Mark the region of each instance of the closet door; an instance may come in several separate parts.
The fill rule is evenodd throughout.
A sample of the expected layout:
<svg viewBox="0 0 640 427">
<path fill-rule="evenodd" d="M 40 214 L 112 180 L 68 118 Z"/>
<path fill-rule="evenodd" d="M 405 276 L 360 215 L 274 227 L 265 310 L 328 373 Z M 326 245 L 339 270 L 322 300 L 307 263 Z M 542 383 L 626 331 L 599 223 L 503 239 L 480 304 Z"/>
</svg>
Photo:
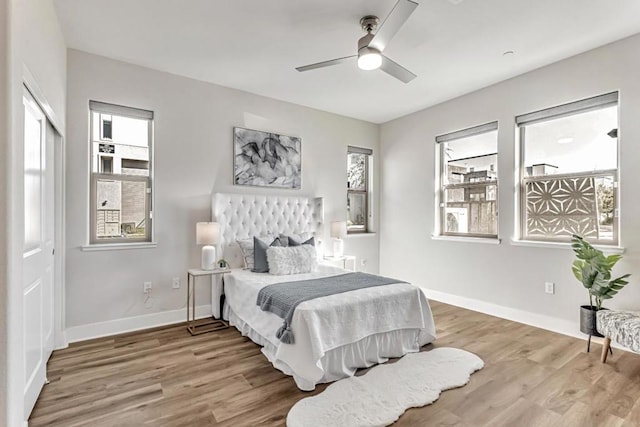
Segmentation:
<svg viewBox="0 0 640 427">
<path fill-rule="evenodd" d="M 47 142 L 53 142 L 53 133 L 47 138 L 47 133 L 52 131 L 43 112 L 26 88 L 23 95 L 24 113 L 24 217 L 23 280 L 23 321 L 25 377 L 24 401 L 25 419 L 27 419 L 46 380 L 46 363 L 53 347 L 53 325 L 54 229 L 54 217 L 53 146 Z"/>
</svg>

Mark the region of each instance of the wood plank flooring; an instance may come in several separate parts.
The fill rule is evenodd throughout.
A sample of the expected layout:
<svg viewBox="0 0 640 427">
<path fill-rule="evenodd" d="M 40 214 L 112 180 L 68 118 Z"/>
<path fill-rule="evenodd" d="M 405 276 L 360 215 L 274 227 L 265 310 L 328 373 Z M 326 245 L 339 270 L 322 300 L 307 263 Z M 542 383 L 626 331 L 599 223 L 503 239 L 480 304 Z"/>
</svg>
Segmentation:
<svg viewBox="0 0 640 427">
<path fill-rule="evenodd" d="M 326 386 L 320 386 L 312 393 L 299 391 L 291 378 L 274 369 L 254 344 L 233 328 L 192 337 L 182 325 L 168 327 L 78 343 L 54 353 L 48 365 L 49 384 L 45 386 L 30 419 L 29 426 L 93 426 L 283 426 L 289 409 L 298 400 L 322 391 Z M 433 345 L 425 346 L 424 350 L 446 346 L 462 348 L 477 354 L 485 361 L 485 368 L 474 374 L 468 386 L 444 392 L 434 405 L 409 410 L 397 421 L 396 426 L 516 426 L 567 427 L 612 426 L 625 427 L 640 426 L 640 355 L 615 350 L 605 366 L 599 362 L 600 345 L 594 344 L 588 355 L 584 341 L 436 302 L 431 302 L 439 336 Z"/>
</svg>

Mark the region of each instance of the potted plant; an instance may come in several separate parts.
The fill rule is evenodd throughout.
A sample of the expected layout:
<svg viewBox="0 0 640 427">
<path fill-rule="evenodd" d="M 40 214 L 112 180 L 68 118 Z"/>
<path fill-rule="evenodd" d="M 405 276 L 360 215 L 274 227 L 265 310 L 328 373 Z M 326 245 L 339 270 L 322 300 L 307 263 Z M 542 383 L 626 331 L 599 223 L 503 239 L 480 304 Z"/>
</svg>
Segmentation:
<svg viewBox="0 0 640 427">
<path fill-rule="evenodd" d="M 611 278 L 611 272 L 616 263 L 623 257 L 617 254 L 605 256 L 603 252 L 595 248 L 580 236 L 572 235 L 572 248 L 577 258 L 572 265 L 573 274 L 583 285 L 587 289 L 589 296 L 589 305 L 581 305 L 580 328 L 581 332 L 593 336 L 603 337 L 596 330 L 596 312 L 602 309 L 603 300 L 610 299 L 615 295 L 628 283 L 627 279 L 631 274 L 625 274 L 614 279 Z"/>
</svg>

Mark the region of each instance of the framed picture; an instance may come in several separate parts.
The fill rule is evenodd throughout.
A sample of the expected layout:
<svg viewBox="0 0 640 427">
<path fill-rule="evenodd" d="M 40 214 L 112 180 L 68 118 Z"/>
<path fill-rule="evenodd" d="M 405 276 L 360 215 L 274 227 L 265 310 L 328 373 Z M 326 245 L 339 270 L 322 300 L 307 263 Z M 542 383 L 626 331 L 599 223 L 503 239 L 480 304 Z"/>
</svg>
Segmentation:
<svg viewBox="0 0 640 427">
<path fill-rule="evenodd" d="M 266 132 L 235 127 L 234 132 L 234 184 L 239 185 L 260 186 L 296 189 L 301 189 L 301 138 L 287 136 Z"/>
</svg>

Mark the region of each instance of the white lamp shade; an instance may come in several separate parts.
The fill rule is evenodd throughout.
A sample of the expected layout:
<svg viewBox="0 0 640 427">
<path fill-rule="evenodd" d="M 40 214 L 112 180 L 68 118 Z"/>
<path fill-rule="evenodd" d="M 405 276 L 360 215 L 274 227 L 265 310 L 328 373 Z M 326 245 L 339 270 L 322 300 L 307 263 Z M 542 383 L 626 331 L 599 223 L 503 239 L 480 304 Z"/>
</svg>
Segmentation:
<svg viewBox="0 0 640 427">
<path fill-rule="evenodd" d="M 346 221 L 337 221 L 331 223 L 331 227 L 330 234 L 332 238 L 341 239 L 346 237 L 347 233 L 347 225 Z"/>
<path fill-rule="evenodd" d="M 213 222 L 198 222 L 196 232 L 196 243 L 200 245 L 218 245 L 220 238 L 220 224 Z"/>
</svg>

